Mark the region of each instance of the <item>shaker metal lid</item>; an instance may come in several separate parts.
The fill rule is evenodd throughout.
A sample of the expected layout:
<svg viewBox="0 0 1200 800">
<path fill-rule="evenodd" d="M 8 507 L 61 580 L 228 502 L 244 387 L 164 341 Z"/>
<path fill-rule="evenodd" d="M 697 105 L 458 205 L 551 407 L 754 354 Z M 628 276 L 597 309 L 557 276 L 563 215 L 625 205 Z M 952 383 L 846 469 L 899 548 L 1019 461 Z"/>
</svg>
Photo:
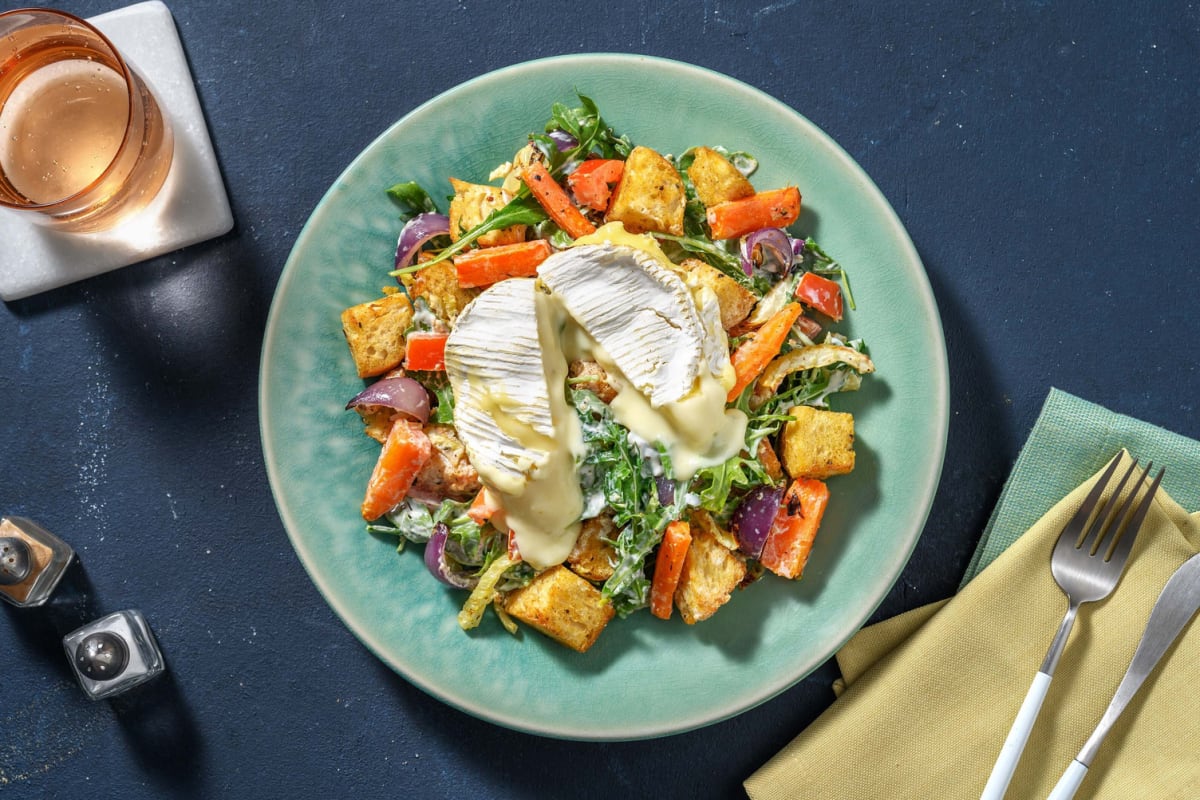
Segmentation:
<svg viewBox="0 0 1200 800">
<path fill-rule="evenodd" d="M 32 566 L 32 562 L 30 550 L 26 542 L 16 537 L 0 537 L 0 585 L 14 585 L 22 582 L 30 573 Z"/>
<path fill-rule="evenodd" d="M 101 631 L 87 636 L 79 642 L 75 652 L 75 663 L 80 672 L 86 677 L 94 681 L 106 681 L 114 679 L 123 673 L 129 661 L 129 652 L 126 643 L 120 636 L 108 631 Z"/>
</svg>

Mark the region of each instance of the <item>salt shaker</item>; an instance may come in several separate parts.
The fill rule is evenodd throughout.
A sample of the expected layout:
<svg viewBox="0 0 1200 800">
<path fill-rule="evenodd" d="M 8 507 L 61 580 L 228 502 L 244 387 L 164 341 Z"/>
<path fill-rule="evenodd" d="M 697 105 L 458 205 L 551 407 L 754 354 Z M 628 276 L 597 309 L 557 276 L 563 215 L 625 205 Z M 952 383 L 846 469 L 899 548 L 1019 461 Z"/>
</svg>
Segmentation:
<svg viewBox="0 0 1200 800">
<path fill-rule="evenodd" d="M 19 607 L 33 607 L 42 605 L 49 598 L 74 557 L 74 550 L 63 541 L 32 521 L 21 517 L 7 516 L 0 519 L 0 597 Z"/>
<path fill-rule="evenodd" d="M 161 652 L 144 616 L 137 610 L 130 609 L 113 613 L 75 630 L 63 639 L 64 649 L 81 686 L 90 698 L 96 700 L 107 698 L 142 684 L 163 672 L 165 667 Z"/>
</svg>

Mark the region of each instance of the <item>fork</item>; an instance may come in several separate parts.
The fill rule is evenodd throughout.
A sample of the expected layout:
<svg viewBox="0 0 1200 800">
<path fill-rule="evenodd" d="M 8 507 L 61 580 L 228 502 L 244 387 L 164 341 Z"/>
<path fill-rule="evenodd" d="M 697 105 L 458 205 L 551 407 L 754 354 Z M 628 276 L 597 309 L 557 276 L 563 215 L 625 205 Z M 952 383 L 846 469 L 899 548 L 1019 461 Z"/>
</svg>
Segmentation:
<svg viewBox="0 0 1200 800">
<path fill-rule="evenodd" d="M 1068 599 L 1068 609 L 1011 727 L 981 796 L 981 800 L 1002 800 L 1044 700 L 1080 607 L 1084 603 L 1100 600 L 1109 596 L 1119 581 L 1136 536 L 1163 475 L 1162 469 L 1136 508 L 1131 504 L 1148 477 L 1152 464 L 1148 463 L 1122 502 L 1121 497 L 1125 485 L 1138 466 L 1135 458 L 1112 493 L 1104 497 L 1122 455 L 1118 453 L 1061 532 L 1051 556 L 1051 574 Z"/>
</svg>

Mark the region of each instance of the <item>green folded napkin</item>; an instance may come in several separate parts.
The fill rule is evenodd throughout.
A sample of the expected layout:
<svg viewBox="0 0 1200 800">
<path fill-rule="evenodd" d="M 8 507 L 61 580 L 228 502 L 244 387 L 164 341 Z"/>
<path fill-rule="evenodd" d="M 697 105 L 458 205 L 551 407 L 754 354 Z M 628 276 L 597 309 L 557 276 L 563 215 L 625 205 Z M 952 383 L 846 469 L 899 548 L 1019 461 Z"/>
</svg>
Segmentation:
<svg viewBox="0 0 1200 800">
<path fill-rule="evenodd" d="M 1125 670 L 1159 590 L 1176 567 L 1200 549 L 1200 514 L 1182 510 L 1200 508 L 1200 443 L 1052 390 L 991 516 L 958 594 L 952 599 L 921 608 L 862 630 L 837 655 L 843 675 L 839 700 L 780 753 L 747 780 L 744 787 L 754 800 L 789 798 L 977 798 L 1067 604 L 1049 571 L 1049 556 L 1060 531 L 1104 465 L 1121 449 L 1167 467 L 1167 478 L 1150 511 L 1120 586 L 1108 600 L 1084 605 L 1008 794 L 1011 798 L 1045 797 L 1099 720 Z M 1110 734 L 1082 787 L 1080 798 L 1200 798 L 1200 691 L 1200 624 L 1192 623 Z"/>
</svg>

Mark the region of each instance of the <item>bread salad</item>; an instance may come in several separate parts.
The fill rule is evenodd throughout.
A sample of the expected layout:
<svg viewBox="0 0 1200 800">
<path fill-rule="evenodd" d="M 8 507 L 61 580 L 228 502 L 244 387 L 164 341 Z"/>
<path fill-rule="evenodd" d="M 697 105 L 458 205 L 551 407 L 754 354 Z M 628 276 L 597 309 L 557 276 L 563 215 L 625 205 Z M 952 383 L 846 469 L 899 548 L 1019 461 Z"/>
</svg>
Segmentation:
<svg viewBox="0 0 1200 800">
<path fill-rule="evenodd" d="M 580 653 L 589 649 L 611 620 L 647 608 L 655 618 L 702 622 L 766 573 L 800 579 L 830 498 L 827 480 L 854 469 L 854 419 L 829 407 L 830 395 L 854 389 L 874 367 L 863 344 L 834 330 L 853 301 L 843 268 L 813 241 L 789 230 L 801 213 L 799 187 L 754 186 L 755 157 L 712 144 L 669 156 L 613 132 L 591 100 L 580 95 L 578 107 L 555 103 L 549 122 L 479 183 L 453 177 L 432 192 L 410 181 L 387 190 L 402 212 L 392 285 L 379 297 L 344 310 L 341 322 L 359 377 L 371 381 L 350 403 L 381 448 L 360 509 L 369 531 L 422 545 L 431 577 L 463 593 L 460 627 L 475 628 L 489 605 L 510 632 L 522 622 Z M 432 195 L 444 191 L 449 199 L 444 215 Z"/>
</svg>

